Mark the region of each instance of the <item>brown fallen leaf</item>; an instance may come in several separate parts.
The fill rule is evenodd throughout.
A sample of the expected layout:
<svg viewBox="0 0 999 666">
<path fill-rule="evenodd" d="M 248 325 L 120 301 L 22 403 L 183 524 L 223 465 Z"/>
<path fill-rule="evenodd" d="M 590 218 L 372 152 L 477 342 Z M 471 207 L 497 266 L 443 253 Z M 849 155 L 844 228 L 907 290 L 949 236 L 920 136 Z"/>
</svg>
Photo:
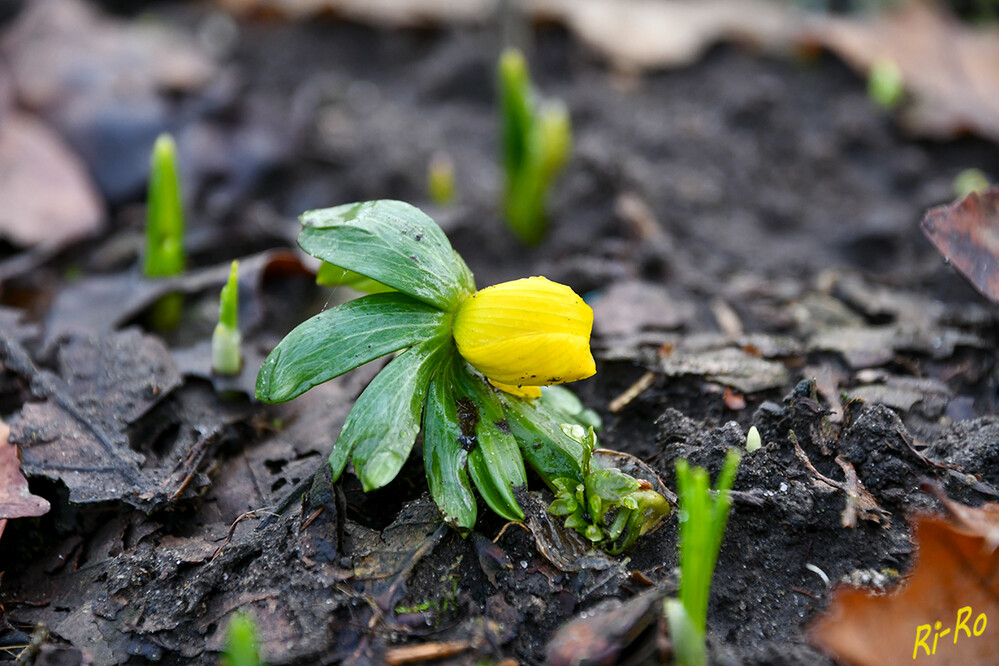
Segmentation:
<svg viewBox="0 0 999 666">
<path fill-rule="evenodd" d="M 124 101 L 158 92 L 190 92 L 204 86 L 216 74 L 216 67 L 202 52 L 191 37 L 152 21 L 128 22 L 105 16 L 82 0 L 32 0 L 0 41 L 0 51 L 5 55 L 14 79 L 18 100 L 29 109 L 50 111 L 80 96 L 99 89 L 112 94 Z"/>
<path fill-rule="evenodd" d="M 20 461 L 16 445 L 10 443 L 8 439 L 10 428 L 6 423 L 0 421 L 0 522 L 9 519 L 42 516 L 50 510 L 50 505 L 48 501 L 38 496 L 31 494 L 27 481 L 20 470 Z"/>
<path fill-rule="evenodd" d="M 498 5 L 498 0 L 463 0 L 459 3 L 452 0 L 218 0 L 219 4 L 227 10 L 236 14 L 258 13 L 279 15 L 289 18 L 299 18 L 326 12 L 336 13 L 352 20 L 396 27 L 424 26 L 445 23 L 484 22 L 490 17 Z"/>
<path fill-rule="evenodd" d="M 150 148 L 158 134 L 187 124 L 167 97 L 173 94 L 191 95 L 203 89 L 217 73 L 217 67 L 203 52 L 192 34 L 170 29 L 156 20 L 128 21 L 109 17 L 84 0 L 32 0 L 0 36 L 0 55 L 10 72 L 18 105 L 40 115 L 68 141 L 87 165 L 105 197 L 116 203 L 132 199 L 145 187 Z M 183 159 L 185 178 L 191 179 L 193 160 Z M 182 147 L 182 158 L 189 157 Z"/>
<path fill-rule="evenodd" d="M 943 3 L 904 2 L 877 19 L 829 19 L 811 33 L 810 39 L 834 52 L 865 75 L 876 62 L 889 60 L 899 68 L 906 90 L 911 93 L 912 104 L 904 110 L 901 120 L 910 131 L 938 138 L 948 138 L 968 131 L 999 141 L 999 31 L 994 26 L 976 27 L 961 23 L 942 8 Z"/>
<path fill-rule="evenodd" d="M 715 43 L 727 40 L 780 49 L 791 43 L 800 23 L 798 15 L 777 3 L 766 0 L 701 0 L 694 2 L 679 0 L 523 0 L 518 3 L 504 3 L 496 0 L 300 0 L 217 0 L 225 9 L 238 14 L 255 13 L 274 14 L 295 18 L 326 12 L 340 15 L 356 21 L 399 27 L 462 23 L 484 23 L 505 7 L 514 12 L 519 11 L 531 19 L 561 23 L 591 47 L 607 56 L 618 68 L 626 70 L 685 66 L 695 61 Z"/>
<path fill-rule="evenodd" d="M 999 505 L 986 505 L 978 509 L 962 506 L 962 514 L 974 514 L 974 519 L 957 524 L 932 515 L 915 518 L 913 531 L 918 550 L 914 570 L 899 590 L 888 595 L 876 595 L 854 588 L 837 588 L 829 608 L 809 630 L 811 642 L 843 663 L 860 666 L 906 663 L 928 663 L 964 665 L 993 664 L 999 651 L 999 633 L 992 624 L 999 615 L 999 553 L 989 542 L 983 531 L 994 530 L 999 526 Z"/>
<path fill-rule="evenodd" d="M 629 71 L 648 68 L 678 67 L 692 64 L 711 46 L 720 41 L 736 41 L 764 47 L 782 48 L 791 42 L 799 24 L 798 16 L 779 4 L 763 0 L 702 0 L 695 2 L 676 0 L 531 0 L 526 3 L 527 9 L 534 17 L 560 21 L 582 41 L 607 56 L 618 69 Z"/>
<path fill-rule="evenodd" d="M 933 208 L 926 212 L 921 224 L 922 231 L 948 262 L 960 271 L 979 292 L 994 302 L 999 302 L 999 185 L 983 193 L 974 192 L 958 202 Z"/>
<path fill-rule="evenodd" d="M 97 193 L 83 164 L 55 132 L 30 115 L 17 111 L 6 114 L 0 126 L 0 179 L 0 235 L 18 246 L 46 245 L 60 247 L 101 231 L 105 218 L 104 203 Z"/>
</svg>

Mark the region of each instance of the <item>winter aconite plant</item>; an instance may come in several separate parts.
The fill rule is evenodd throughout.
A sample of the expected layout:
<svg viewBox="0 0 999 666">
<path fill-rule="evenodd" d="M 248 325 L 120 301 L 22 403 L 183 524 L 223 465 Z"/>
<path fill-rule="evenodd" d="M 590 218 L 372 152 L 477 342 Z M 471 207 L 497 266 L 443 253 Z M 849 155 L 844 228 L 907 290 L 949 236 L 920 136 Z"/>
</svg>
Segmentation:
<svg viewBox="0 0 999 666">
<path fill-rule="evenodd" d="M 557 490 L 556 499 L 549 509 L 550 513 L 566 517 L 565 526 L 577 531 L 612 554 L 620 554 L 632 546 L 638 538 L 658 526 L 673 510 L 665 497 L 652 489 L 648 482 L 643 482 L 614 468 L 600 468 L 594 464 L 592 454 L 596 446 L 596 437 L 593 427 L 586 429 L 579 425 L 566 424 L 561 427 L 565 433 L 583 446 L 582 483 L 572 478 L 555 478 L 553 484 Z"/>
<path fill-rule="evenodd" d="M 422 428 L 424 464 L 431 494 L 449 522 L 460 529 L 472 528 L 478 515 L 473 487 L 493 511 L 510 521 L 524 518 L 515 493 L 526 484 L 525 461 L 552 487 L 559 477 L 583 482 L 584 444 L 563 432 L 560 422 L 578 422 L 582 414 L 567 414 L 557 393 L 553 399 L 541 391 L 543 386 L 582 379 L 596 372 L 589 345 L 593 311 L 570 288 L 537 276 L 476 290 L 473 276 L 438 226 L 420 210 L 399 201 L 372 201 L 304 213 L 299 243 L 305 251 L 342 270 L 355 273 L 390 291 L 366 295 L 316 315 L 290 332 L 269 355 L 258 376 L 257 397 L 269 403 L 288 401 L 317 385 L 386 354 L 397 353 L 360 395 L 345 422 L 329 456 L 333 479 L 339 478 L 350 459 L 365 491 L 382 487 L 397 477 Z"/>
</svg>

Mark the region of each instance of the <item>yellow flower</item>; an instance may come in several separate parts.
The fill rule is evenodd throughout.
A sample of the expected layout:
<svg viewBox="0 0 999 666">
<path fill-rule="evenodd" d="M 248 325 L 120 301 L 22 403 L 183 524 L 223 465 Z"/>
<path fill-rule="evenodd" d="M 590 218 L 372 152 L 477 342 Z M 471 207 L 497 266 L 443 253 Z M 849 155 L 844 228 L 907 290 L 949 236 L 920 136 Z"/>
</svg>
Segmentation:
<svg viewBox="0 0 999 666">
<path fill-rule="evenodd" d="M 540 390 L 535 387 L 579 380 L 595 375 L 595 364 L 590 351 L 589 340 L 593 322 L 593 310 L 570 288 L 541 277 L 532 277 L 504 283 L 483 289 L 462 301 L 456 313 L 453 330 L 454 339 L 461 355 L 496 386 L 506 391 L 529 397 L 540 397 Z"/>
</svg>

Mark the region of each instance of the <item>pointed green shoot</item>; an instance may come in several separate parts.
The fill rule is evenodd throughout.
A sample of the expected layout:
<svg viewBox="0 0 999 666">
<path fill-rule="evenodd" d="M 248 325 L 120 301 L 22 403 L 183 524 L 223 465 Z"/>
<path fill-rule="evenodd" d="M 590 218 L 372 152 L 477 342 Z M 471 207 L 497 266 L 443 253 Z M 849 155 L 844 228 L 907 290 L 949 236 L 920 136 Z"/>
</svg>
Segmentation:
<svg viewBox="0 0 999 666">
<path fill-rule="evenodd" d="M 512 181 L 524 162 L 528 148 L 528 139 L 533 123 L 530 76 L 525 58 L 519 50 L 510 48 L 502 53 L 499 63 L 499 73 L 503 161 L 508 184 Z"/>
<path fill-rule="evenodd" d="M 262 663 L 259 656 L 258 645 L 258 634 L 256 625 L 251 615 L 242 611 L 237 611 L 232 617 L 228 626 L 225 651 L 221 662 L 223 666 L 260 666 Z"/>
<path fill-rule="evenodd" d="M 179 181 L 176 147 L 171 135 L 163 134 L 157 138 L 152 153 L 147 203 L 146 239 L 143 272 L 146 277 L 162 277 L 178 275 L 183 272 L 186 261 L 184 247 L 184 218 Z"/>
<path fill-rule="evenodd" d="M 239 373 L 242 365 L 241 343 L 242 339 L 238 324 L 238 261 L 234 260 L 231 265 L 230 275 L 220 294 L 220 306 L 219 319 L 213 333 L 212 342 L 212 355 L 213 371 L 220 375 L 234 375 Z"/>
</svg>

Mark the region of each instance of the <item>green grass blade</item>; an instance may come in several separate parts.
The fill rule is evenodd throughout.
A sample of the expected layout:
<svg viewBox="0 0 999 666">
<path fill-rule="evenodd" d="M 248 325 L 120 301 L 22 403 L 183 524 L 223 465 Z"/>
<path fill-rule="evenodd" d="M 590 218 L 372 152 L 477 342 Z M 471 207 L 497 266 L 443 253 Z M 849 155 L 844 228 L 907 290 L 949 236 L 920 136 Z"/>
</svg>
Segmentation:
<svg viewBox="0 0 999 666">
<path fill-rule="evenodd" d="M 399 293 L 387 293 L 366 296 L 341 305 L 314 316 L 291 331 L 267 357 L 257 377 L 256 392 L 258 399 L 270 403 L 284 402 L 292 399 L 309 389 L 370 361 L 418 342 L 436 337 L 448 339 L 452 316 Z"/>
<path fill-rule="evenodd" d="M 665 614 L 669 625 L 671 646 L 674 659 L 679 666 L 704 666 L 707 662 L 704 632 L 697 629 L 682 602 L 675 599 L 667 599 L 665 603 Z"/>
<path fill-rule="evenodd" d="M 300 218 L 304 227 L 298 238 L 299 245 L 309 254 L 332 264 L 359 274 L 443 310 L 453 311 L 468 289 L 468 277 L 443 232 L 431 218 L 414 206 L 400 201 L 377 200 L 306 212 Z"/>
</svg>

